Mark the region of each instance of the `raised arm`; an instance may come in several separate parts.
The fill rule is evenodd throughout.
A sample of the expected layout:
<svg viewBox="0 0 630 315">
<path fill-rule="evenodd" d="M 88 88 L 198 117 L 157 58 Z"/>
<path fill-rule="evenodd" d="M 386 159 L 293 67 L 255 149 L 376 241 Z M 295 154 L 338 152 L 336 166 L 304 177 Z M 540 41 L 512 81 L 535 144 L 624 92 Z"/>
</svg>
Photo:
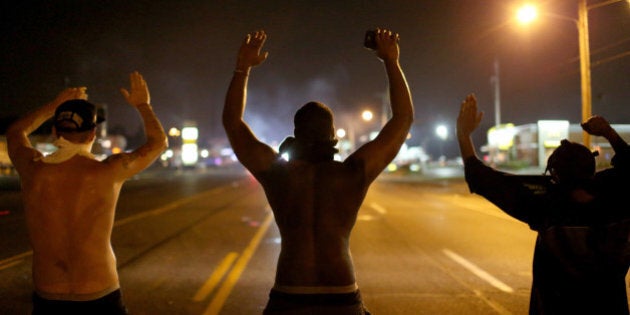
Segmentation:
<svg viewBox="0 0 630 315">
<path fill-rule="evenodd" d="M 597 136 L 601 136 L 607 139 L 611 145 L 615 152 L 620 152 L 627 148 L 628 144 L 622 139 L 616 131 L 609 123 L 606 119 L 600 116 L 594 115 L 586 121 L 581 124 L 583 130 L 592 135 Z"/>
<path fill-rule="evenodd" d="M 457 135 L 461 156 L 464 161 L 471 157 L 476 157 L 476 153 L 471 136 L 472 132 L 478 127 L 483 116 L 483 112 L 478 112 L 476 96 L 473 94 L 469 94 L 461 104 L 459 115 L 457 121 Z"/>
<path fill-rule="evenodd" d="M 256 175 L 261 171 L 266 170 L 277 157 L 277 153 L 272 148 L 258 140 L 243 118 L 246 104 L 248 79 L 251 68 L 260 64 L 267 58 L 268 54 L 267 52 L 261 54 L 261 50 L 266 40 L 267 36 L 265 32 L 261 30 L 248 34 L 243 41 L 238 52 L 236 67 L 231 80 L 227 93 L 224 106 L 222 118 L 223 125 L 233 150 L 239 160 L 252 174 Z"/>
<path fill-rule="evenodd" d="M 128 178 L 143 170 L 153 163 L 168 146 L 168 139 L 160 122 L 156 116 L 150 104 L 150 97 L 147 84 L 142 75 L 137 72 L 130 73 L 130 91 L 121 87 L 121 92 L 129 104 L 137 109 L 143 121 L 145 133 L 147 140 L 143 145 L 129 153 L 122 153 L 113 155 L 106 159 L 106 163 L 120 163 L 121 169 L 120 175 L 124 178 Z"/>
<path fill-rule="evenodd" d="M 396 156 L 407 137 L 413 120 L 414 112 L 412 100 L 408 85 L 399 61 L 399 34 L 386 29 L 378 28 L 375 36 L 376 46 L 376 54 L 384 64 L 389 84 L 389 94 L 392 116 L 385 125 L 374 140 L 365 144 L 345 160 L 353 163 L 359 161 L 365 165 L 365 174 L 368 181 L 372 182 Z"/>
<path fill-rule="evenodd" d="M 60 92 L 54 100 L 31 112 L 14 122 L 8 129 L 6 134 L 8 146 L 8 152 L 12 162 L 18 171 L 23 170 L 26 165 L 34 160 L 33 159 L 42 155 L 38 150 L 34 149 L 28 137 L 33 132 L 54 115 L 56 108 L 65 101 L 75 99 L 87 99 L 86 87 L 76 87 L 74 88 L 68 88 Z"/>
</svg>

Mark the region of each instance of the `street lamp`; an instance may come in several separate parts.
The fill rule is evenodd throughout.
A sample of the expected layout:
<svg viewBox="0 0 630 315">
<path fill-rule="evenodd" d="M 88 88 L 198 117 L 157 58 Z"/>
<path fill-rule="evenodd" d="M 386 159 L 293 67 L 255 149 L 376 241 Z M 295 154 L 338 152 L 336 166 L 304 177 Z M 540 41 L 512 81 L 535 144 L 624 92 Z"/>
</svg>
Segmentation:
<svg viewBox="0 0 630 315">
<path fill-rule="evenodd" d="M 544 14 L 551 17 L 572 21 L 576 24 L 578 31 L 580 64 L 581 82 L 582 112 L 582 121 L 586 121 L 591 116 L 592 108 L 591 82 L 590 63 L 590 53 L 588 33 L 588 10 L 614 3 L 629 0 L 612 0 L 604 1 L 588 6 L 586 0 L 578 0 L 578 20 L 568 17 L 551 13 Z M 518 19 L 523 23 L 528 23 L 537 17 L 535 7 L 528 5 L 521 8 L 518 13 Z M 591 142 L 590 136 L 587 132 L 583 131 L 583 144 L 590 148 Z"/>
<path fill-rule="evenodd" d="M 361 115 L 361 116 L 364 121 L 371 121 L 373 119 L 373 115 L 372 111 L 368 110 L 364 110 Z"/>
<path fill-rule="evenodd" d="M 439 141 L 440 154 L 440 158 L 441 160 L 444 155 L 443 150 L 443 146 L 444 140 L 445 142 L 448 137 L 448 128 L 444 125 L 438 125 L 435 130 L 436 136 L 442 141 Z"/>
<path fill-rule="evenodd" d="M 343 153 L 348 153 L 351 151 L 356 149 L 356 145 L 357 141 L 356 137 L 357 127 L 355 116 L 343 115 L 343 119 L 346 128 L 338 128 L 336 131 L 336 136 L 340 139 L 347 138 L 347 146 L 342 140 L 340 143 L 340 148 Z M 369 122 L 375 117 L 372 111 L 368 109 L 361 111 L 361 121 Z"/>
</svg>

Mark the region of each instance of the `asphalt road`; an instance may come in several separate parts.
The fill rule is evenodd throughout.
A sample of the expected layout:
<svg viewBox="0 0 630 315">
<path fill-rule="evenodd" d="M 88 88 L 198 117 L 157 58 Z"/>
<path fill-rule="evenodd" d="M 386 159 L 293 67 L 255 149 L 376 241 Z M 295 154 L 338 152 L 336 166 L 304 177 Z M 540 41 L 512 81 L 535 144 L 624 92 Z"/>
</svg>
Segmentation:
<svg viewBox="0 0 630 315">
<path fill-rule="evenodd" d="M 372 186 L 362 207 L 351 238 L 351 246 L 358 281 L 367 307 L 375 314 L 527 314 L 531 276 L 531 264 L 535 235 L 526 225 L 507 216 L 483 199 L 470 194 L 457 172 L 450 172 L 450 179 L 393 175 L 382 176 Z M 251 176 L 241 171 L 202 171 L 189 170 L 181 172 L 169 171 L 149 172 L 125 184 L 120 198 L 112 243 L 116 253 L 124 298 L 132 314 L 261 314 L 273 281 L 280 239 L 263 192 Z M 18 191 L 6 185 L 0 196 L 0 206 L 10 213 L 0 216 L 0 306 L 0 314 L 27 314 L 30 309 L 30 253 L 23 229 Z"/>
</svg>

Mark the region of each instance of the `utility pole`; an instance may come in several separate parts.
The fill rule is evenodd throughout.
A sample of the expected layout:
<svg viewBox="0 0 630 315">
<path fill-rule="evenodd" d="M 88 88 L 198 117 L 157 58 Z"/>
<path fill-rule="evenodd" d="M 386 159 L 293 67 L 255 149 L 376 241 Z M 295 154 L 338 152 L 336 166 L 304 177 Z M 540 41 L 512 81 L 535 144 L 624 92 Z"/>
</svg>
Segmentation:
<svg viewBox="0 0 630 315">
<path fill-rule="evenodd" d="M 501 117 L 500 94 L 500 84 L 499 63 L 498 58 L 495 57 L 494 62 L 494 73 L 491 78 L 491 82 L 494 88 L 494 102 L 495 122 L 495 126 L 499 126 L 501 123 Z"/>
</svg>

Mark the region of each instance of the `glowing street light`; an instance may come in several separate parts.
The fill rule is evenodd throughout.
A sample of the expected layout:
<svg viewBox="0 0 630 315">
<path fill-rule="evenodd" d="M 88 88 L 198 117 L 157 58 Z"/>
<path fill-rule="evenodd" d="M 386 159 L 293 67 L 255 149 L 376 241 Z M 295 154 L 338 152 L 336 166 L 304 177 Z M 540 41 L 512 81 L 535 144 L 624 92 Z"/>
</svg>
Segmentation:
<svg viewBox="0 0 630 315">
<path fill-rule="evenodd" d="M 438 125 L 435 131 L 437 136 L 442 140 L 446 140 L 448 136 L 448 130 L 446 126 L 444 125 Z"/>
<path fill-rule="evenodd" d="M 351 115 L 345 114 L 343 120 L 346 128 L 339 128 L 335 131 L 337 138 L 345 140 L 340 142 L 340 150 L 345 153 L 349 152 L 355 149 L 357 144 L 356 135 L 357 128 L 359 124 L 363 121 L 368 122 L 374 119 L 374 115 L 372 111 L 367 109 L 360 112 L 361 120 L 354 118 L 356 114 Z"/>
<path fill-rule="evenodd" d="M 517 20 L 523 24 L 525 24 L 529 23 L 534 20 L 537 16 L 537 12 L 536 7 L 530 4 L 524 4 L 517 12 Z"/>
<path fill-rule="evenodd" d="M 361 116 L 364 121 L 371 121 L 373 119 L 373 115 L 372 111 L 368 110 L 364 110 L 361 115 Z"/>
<path fill-rule="evenodd" d="M 439 141 L 440 157 L 440 159 L 443 159 L 444 155 L 443 150 L 443 144 L 448 137 L 448 128 L 444 125 L 441 124 L 436 127 L 435 131 L 436 135 L 441 141 Z"/>
<path fill-rule="evenodd" d="M 612 0 L 604 1 L 588 6 L 585 0 L 578 0 L 578 20 L 568 17 L 551 13 L 545 13 L 545 15 L 555 18 L 572 21 L 577 25 L 578 32 L 580 63 L 581 83 L 582 109 L 582 121 L 586 120 L 591 116 L 592 108 L 590 61 L 590 53 L 588 33 L 588 10 L 623 1 L 630 3 L 628 0 Z M 533 21 L 537 15 L 536 8 L 532 5 L 525 5 L 518 11 L 517 16 L 522 23 L 527 23 Z M 590 136 L 587 132 L 583 131 L 583 144 L 590 148 L 591 141 Z"/>
<path fill-rule="evenodd" d="M 347 133 L 345 129 L 341 128 L 338 128 L 336 132 L 336 136 L 339 138 L 343 138 L 345 137 Z"/>
</svg>

